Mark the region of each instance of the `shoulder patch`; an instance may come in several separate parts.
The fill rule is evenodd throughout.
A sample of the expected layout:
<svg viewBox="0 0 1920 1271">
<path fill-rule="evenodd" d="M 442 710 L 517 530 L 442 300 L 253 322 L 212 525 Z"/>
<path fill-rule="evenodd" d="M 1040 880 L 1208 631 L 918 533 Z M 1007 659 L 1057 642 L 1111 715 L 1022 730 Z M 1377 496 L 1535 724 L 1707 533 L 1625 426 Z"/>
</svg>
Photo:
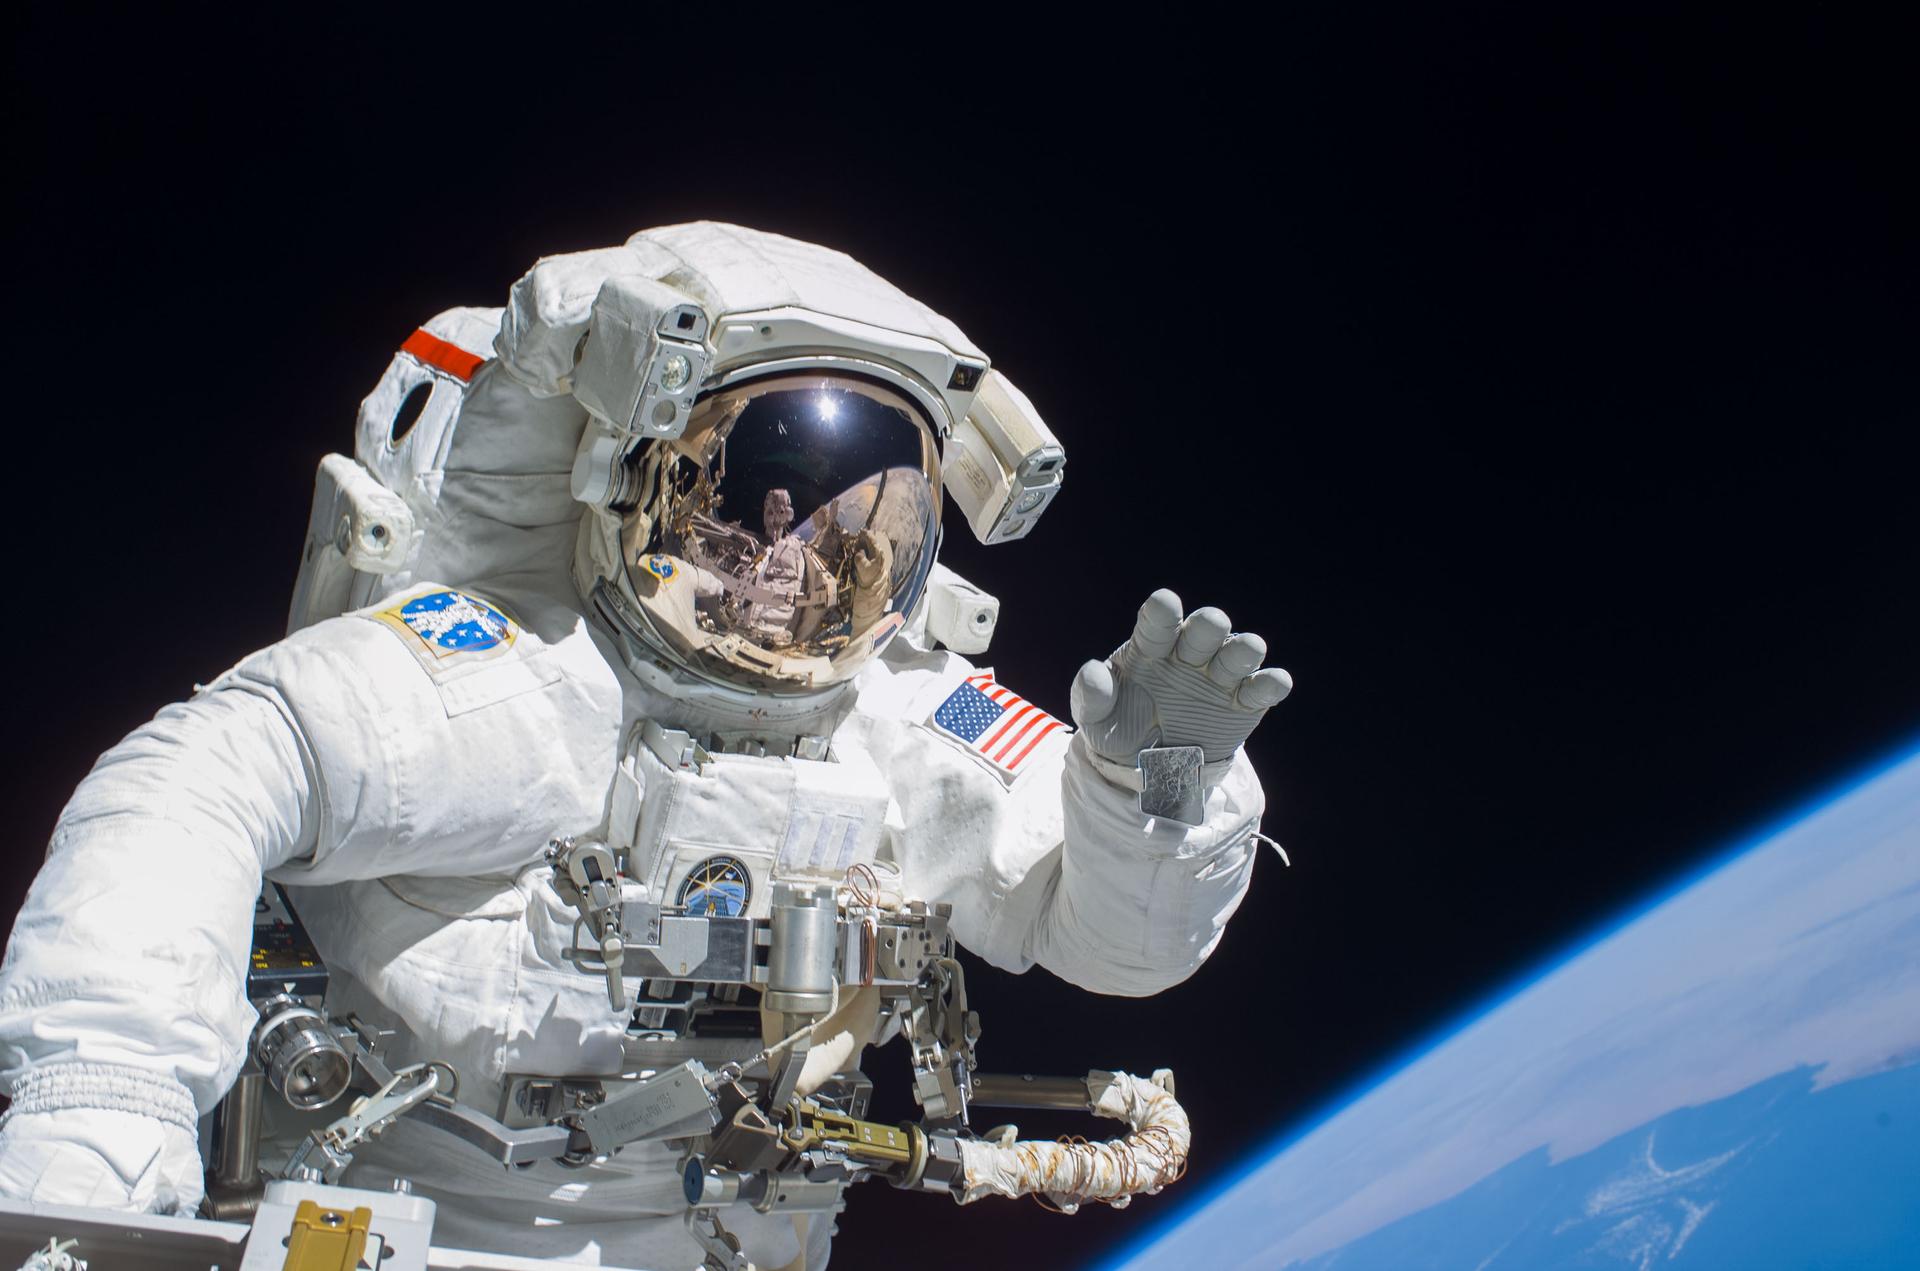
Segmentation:
<svg viewBox="0 0 1920 1271">
<path fill-rule="evenodd" d="M 494 657 L 508 650 L 519 636 L 519 627 L 496 605 L 468 591 L 430 586 L 404 595 L 387 606 L 361 614 L 396 631 L 429 671 L 438 671 L 449 666 Z"/>
<path fill-rule="evenodd" d="M 991 670 L 969 676 L 936 707 L 924 726 L 968 753 L 1010 784 L 1045 739 L 1057 733 L 1071 733 L 1071 729 L 1058 719 L 995 682 Z"/>
</svg>

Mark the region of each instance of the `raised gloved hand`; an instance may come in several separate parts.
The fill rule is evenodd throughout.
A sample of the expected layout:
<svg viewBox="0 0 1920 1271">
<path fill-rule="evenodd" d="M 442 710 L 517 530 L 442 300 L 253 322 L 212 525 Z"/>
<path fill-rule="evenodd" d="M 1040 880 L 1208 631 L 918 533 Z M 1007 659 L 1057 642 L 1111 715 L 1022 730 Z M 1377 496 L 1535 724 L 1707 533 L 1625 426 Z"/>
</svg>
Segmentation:
<svg viewBox="0 0 1920 1271">
<path fill-rule="evenodd" d="M 879 584 L 890 572 L 892 554 L 886 544 L 869 530 L 863 529 L 854 537 L 850 553 L 855 580 L 862 587 L 870 588 Z"/>
<path fill-rule="evenodd" d="M 1079 670 L 1071 690 L 1071 710 L 1080 733 L 1111 777 L 1114 767 L 1132 769 L 1143 747 L 1200 746 L 1213 782 L 1267 711 L 1290 692 L 1293 680 L 1282 668 L 1258 669 L 1267 652 L 1263 638 L 1250 633 L 1232 634 L 1226 613 L 1206 606 L 1183 618 L 1181 601 L 1173 591 L 1162 589 L 1153 593 L 1141 607 L 1133 636 L 1104 661 L 1089 661 Z"/>
</svg>

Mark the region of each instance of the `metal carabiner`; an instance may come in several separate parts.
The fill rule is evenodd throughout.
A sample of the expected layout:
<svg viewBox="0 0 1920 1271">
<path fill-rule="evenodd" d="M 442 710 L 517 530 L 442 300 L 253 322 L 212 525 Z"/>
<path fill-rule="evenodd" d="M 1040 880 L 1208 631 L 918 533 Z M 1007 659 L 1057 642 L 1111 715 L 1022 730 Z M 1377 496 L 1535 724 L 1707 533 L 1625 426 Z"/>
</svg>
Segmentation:
<svg viewBox="0 0 1920 1271">
<path fill-rule="evenodd" d="M 353 1150 L 384 1132 L 397 1118 L 435 1095 L 442 1088 L 441 1071 L 447 1072 L 446 1086 L 450 1095 L 456 1084 L 455 1075 L 445 1064 L 431 1061 L 410 1065 L 398 1070 L 377 1091 L 354 1100 L 347 1113 L 320 1130 L 312 1132 L 288 1162 L 284 1176 L 296 1178 L 317 1173 L 325 1182 L 333 1183 L 353 1160 Z M 317 1150 L 325 1164 L 319 1167 L 307 1166 L 307 1158 Z"/>
</svg>

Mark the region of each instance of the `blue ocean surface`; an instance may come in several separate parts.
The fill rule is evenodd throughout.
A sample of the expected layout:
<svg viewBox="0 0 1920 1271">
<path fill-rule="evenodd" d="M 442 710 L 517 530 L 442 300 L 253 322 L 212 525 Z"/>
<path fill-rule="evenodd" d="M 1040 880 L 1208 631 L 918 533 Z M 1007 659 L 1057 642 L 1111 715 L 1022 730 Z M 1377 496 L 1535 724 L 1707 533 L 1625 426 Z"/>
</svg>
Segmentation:
<svg viewBox="0 0 1920 1271">
<path fill-rule="evenodd" d="M 1441 1040 L 1163 1226 L 1114 1266 L 1129 1271 L 1296 1267 L 1324 1271 L 1529 1271 L 1558 1268 L 1724 1268 L 1745 1271 L 1920 1269 L 1920 756 L 1911 756 L 1765 836 Z"/>
</svg>

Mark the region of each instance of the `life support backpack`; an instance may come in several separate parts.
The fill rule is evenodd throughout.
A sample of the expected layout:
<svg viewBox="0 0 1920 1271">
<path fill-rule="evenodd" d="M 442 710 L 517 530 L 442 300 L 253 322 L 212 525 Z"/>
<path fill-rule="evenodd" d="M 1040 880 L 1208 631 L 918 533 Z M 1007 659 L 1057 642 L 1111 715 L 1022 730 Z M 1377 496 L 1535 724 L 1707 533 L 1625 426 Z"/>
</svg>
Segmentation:
<svg viewBox="0 0 1920 1271">
<path fill-rule="evenodd" d="M 582 507 L 570 497 L 569 468 L 585 422 L 585 410 L 567 394 L 540 398 L 506 372 L 494 355 L 502 309 L 456 308 L 438 315 L 406 339 L 358 411 L 353 458 L 332 453 L 321 461 L 289 622 L 290 632 L 343 612 L 367 606 L 422 579 L 455 583 L 532 568 L 565 569 Z"/>
</svg>

